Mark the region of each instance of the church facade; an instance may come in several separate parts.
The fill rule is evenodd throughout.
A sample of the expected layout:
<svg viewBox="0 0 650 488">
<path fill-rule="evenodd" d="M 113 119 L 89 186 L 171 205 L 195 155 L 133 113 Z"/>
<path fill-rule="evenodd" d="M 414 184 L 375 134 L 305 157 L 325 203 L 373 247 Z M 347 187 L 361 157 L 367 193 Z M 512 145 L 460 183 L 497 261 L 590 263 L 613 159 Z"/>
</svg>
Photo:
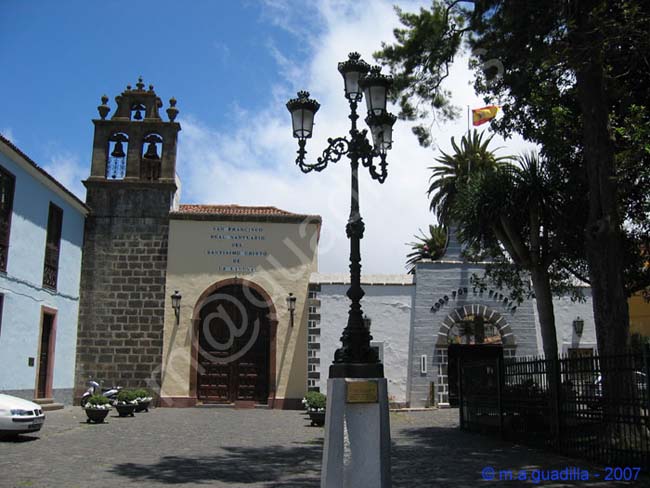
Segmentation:
<svg viewBox="0 0 650 488">
<path fill-rule="evenodd" d="M 126 387 L 150 387 L 165 406 L 192 406 L 198 402 L 248 405 L 265 404 L 272 408 L 298 408 L 307 386 L 307 308 L 309 276 L 315 271 L 321 220 L 319 216 L 296 214 L 271 207 L 180 205 L 178 199 L 179 182 L 176 176 L 176 146 L 180 124 L 175 121 L 178 111 L 175 99 L 170 99 L 165 121 L 161 115 L 162 102 L 153 89 L 140 81 L 115 98 L 117 106 L 111 116 L 105 95 L 98 109 L 101 118 L 94 120 L 95 130 L 90 178 L 84 181 L 90 211 L 86 220 L 81 282 L 74 396 L 80 397 L 89 378 Z"/>
</svg>

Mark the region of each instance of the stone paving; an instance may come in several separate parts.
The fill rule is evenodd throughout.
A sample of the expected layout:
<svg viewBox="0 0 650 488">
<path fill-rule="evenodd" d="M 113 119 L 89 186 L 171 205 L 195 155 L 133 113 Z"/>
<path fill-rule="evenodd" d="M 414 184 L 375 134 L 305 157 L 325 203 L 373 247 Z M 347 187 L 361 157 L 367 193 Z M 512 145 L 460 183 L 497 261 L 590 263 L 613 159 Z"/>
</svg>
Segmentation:
<svg viewBox="0 0 650 488">
<path fill-rule="evenodd" d="M 289 487 L 318 488 L 324 429 L 311 427 L 303 414 L 293 411 L 255 410 L 236 410 L 216 408 L 155 409 L 132 418 L 120 418 L 111 413 L 105 424 L 87 425 L 84 413 L 79 407 L 69 407 L 49 413 L 41 433 L 22 436 L 15 440 L 0 440 L 0 487 L 42 487 L 89 488 L 114 486 L 153 487 Z M 391 414 L 393 487 L 495 487 L 499 486 L 590 487 L 618 486 L 608 482 L 589 481 L 575 483 L 544 481 L 540 484 L 516 481 L 487 482 L 481 479 L 481 470 L 488 466 L 501 470 L 531 470 L 537 468 L 547 470 L 573 466 L 594 470 L 588 463 L 459 431 L 457 409 Z M 650 479 L 646 477 L 634 483 L 619 486 L 650 486 Z"/>
</svg>

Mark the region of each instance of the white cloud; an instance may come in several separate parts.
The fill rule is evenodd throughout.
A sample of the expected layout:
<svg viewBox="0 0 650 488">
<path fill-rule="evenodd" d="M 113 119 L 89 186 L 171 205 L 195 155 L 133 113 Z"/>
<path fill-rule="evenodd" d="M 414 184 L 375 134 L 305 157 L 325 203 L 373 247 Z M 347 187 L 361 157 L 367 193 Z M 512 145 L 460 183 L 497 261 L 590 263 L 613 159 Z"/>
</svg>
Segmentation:
<svg viewBox="0 0 650 488">
<path fill-rule="evenodd" d="M 12 128 L 8 127 L 7 127 L 0 129 L 0 134 L 1 134 L 15 145 L 17 145 L 17 142 L 14 135 Z"/>
<path fill-rule="evenodd" d="M 178 170 L 183 182 L 184 202 L 270 205 L 300 213 L 317 213 L 323 217 L 319 262 L 321 272 L 342 272 L 348 269 L 348 243 L 344 229 L 349 211 L 350 191 L 350 172 L 347 158 L 319 173 L 302 174 L 294 164 L 297 142 L 291 138 L 289 114 L 283 104 L 299 88 L 307 88 L 322 105 L 316 117 L 314 138 L 306 146 L 311 163 L 327 145 L 326 138 L 346 135 L 348 130 L 348 108 L 343 93 L 342 79 L 336 68 L 351 50 L 359 51 L 365 60 L 372 63 L 372 53 L 379 49 L 382 41 L 393 42 L 393 29 L 399 25 L 390 1 L 356 2 L 333 0 L 317 3 L 317 16 L 324 28 L 312 34 L 310 56 L 306 58 L 301 53 L 280 51 L 274 44 L 272 52 L 285 79 L 285 85 L 269 86 L 270 97 L 267 106 L 258 114 L 242 113 L 234 114 L 230 131 L 216 131 L 205 122 L 189 116 L 181 121 L 183 128 L 179 145 Z M 389 177 L 383 185 L 371 180 L 365 168 L 360 169 L 360 200 L 366 231 L 362 245 L 362 266 L 365 273 L 405 273 L 404 263 L 413 235 L 433 221 L 426 193 L 431 167 L 438 152 L 420 147 L 408 123 L 398 121 L 395 126 L 394 145 L 389 157 Z M 447 85 L 452 90 L 455 103 L 463 108 L 484 106 L 483 101 L 475 95 L 470 85 L 472 76 L 467 67 L 467 58 L 462 58 L 453 65 Z M 267 0 L 268 15 L 289 32 L 303 34 L 306 26 L 292 24 L 291 1 Z M 467 128 L 466 114 L 457 121 L 437 125 L 435 139 L 441 149 L 450 150 L 450 136 L 462 137 Z M 495 146 L 506 146 L 509 153 L 518 153 L 525 145 L 519 137 L 506 142 L 495 137 Z M 408 3 L 403 8 L 412 9 L 428 6 L 429 2 Z M 365 115 L 365 105 L 359 112 Z"/>
<path fill-rule="evenodd" d="M 53 156 L 48 164 L 44 165 L 43 169 L 47 172 L 84 202 L 85 200 L 85 188 L 81 182 L 82 180 L 87 178 L 88 174 L 88 169 L 85 165 L 81 163 L 78 157 L 69 153 L 60 153 Z"/>
</svg>

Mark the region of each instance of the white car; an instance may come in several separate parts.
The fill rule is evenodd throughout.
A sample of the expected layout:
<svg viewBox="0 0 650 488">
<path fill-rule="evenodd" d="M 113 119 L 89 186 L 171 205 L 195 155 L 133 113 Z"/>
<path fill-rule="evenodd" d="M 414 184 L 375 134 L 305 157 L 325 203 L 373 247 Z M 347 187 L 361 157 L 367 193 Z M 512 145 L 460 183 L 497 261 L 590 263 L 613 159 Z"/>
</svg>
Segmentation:
<svg viewBox="0 0 650 488">
<path fill-rule="evenodd" d="M 44 423 L 45 417 L 41 406 L 33 402 L 16 397 L 4 394 L 0 394 L 0 435 L 14 435 L 39 431 L 42 427 Z"/>
</svg>

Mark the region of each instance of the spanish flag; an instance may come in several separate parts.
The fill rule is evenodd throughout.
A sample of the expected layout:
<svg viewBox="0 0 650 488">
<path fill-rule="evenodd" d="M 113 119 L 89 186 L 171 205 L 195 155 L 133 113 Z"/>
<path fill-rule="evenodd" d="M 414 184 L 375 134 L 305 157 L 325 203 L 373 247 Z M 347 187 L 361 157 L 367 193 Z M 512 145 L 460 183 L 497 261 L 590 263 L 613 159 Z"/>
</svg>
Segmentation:
<svg viewBox="0 0 650 488">
<path fill-rule="evenodd" d="M 487 122 L 495 117 L 499 109 L 499 107 L 495 105 L 493 105 L 480 108 L 476 109 L 472 109 L 473 122 L 473 126 L 478 126 L 483 124 Z"/>
</svg>

